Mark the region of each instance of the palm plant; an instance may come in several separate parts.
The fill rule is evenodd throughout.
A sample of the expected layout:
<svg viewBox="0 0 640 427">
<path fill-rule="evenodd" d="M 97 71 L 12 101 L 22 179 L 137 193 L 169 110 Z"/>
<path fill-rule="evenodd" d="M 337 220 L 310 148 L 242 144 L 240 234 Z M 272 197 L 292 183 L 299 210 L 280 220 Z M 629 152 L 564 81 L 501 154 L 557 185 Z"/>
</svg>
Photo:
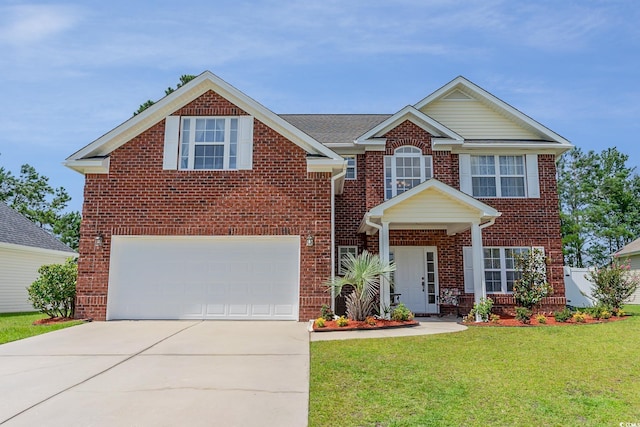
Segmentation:
<svg viewBox="0 0 640 427">
<path fill-rule="evenodd" d="M 365 250 L 358 256 L 348 253 L 342 261 L 345 273 L 343 277 L 336 277 L 328 285 L 335 290 L 336 294 L 340 293 L 345 285 L 349 285 L 353 287 L 353 291 L 346 298 L 346 313 L 348 318 L 357 321 L 363 321 L 368 316 L 374 313 L 375 309 L 376 297 L 379 294 L 381 278 L 388 280 L 388 274 L 396 270 L 396 265 L 392 262 L 384 262 L 377 254 L 372 254 Z"/>
</svg>

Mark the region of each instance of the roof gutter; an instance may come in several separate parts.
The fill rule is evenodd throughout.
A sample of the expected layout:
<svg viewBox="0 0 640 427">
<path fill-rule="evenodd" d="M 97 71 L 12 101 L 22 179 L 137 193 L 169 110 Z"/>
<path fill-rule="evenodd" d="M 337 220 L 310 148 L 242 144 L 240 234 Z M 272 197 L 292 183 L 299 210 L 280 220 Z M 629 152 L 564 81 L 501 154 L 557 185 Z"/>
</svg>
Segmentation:
<svg viewBox="0 0 640 427">
<path fill-rule="evenodd" d="M 346 175 L 346 169 L 344 169 L 335 175 L 331 179 L 331 258 L 331 281 L 333 282 L 335 278 L 335 256 L 336 252 L 335 243 L 335 191 L 336 181 L 340 179 Z M 332 311 L 335 311 L 335 290 L 332 285 L 331 290 L 331 307 Z"/>
</svg>

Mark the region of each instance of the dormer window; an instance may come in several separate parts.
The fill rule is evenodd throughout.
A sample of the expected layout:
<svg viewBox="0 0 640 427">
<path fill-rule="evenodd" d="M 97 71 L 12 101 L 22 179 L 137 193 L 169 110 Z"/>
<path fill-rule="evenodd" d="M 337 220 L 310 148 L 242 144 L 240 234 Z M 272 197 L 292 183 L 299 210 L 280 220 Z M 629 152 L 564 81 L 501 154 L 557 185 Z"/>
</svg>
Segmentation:
<svg viewBox="0 0 640 427">
<path fill-rule="evenodd" d="M 419 148 L 412 146 L 403 146 L 396 149 L 393 156 L 385 156 L 384 160 L 385 166 L 385 199 L 389 199 L 398 195 L 433 177 L 433 170 L 432 157 L 423 155 Z"/>
</svg>

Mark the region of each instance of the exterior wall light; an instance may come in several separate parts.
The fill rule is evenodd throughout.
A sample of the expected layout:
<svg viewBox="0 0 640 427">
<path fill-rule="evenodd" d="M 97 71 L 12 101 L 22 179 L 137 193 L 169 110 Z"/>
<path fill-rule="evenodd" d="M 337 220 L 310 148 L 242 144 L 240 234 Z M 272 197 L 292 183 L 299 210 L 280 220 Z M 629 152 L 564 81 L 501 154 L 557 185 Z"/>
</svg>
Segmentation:
<svg viewBox="0 0 640 427">
<path fill-rule="evenodd" d="M 313 246 L 314 246 L 315 240 L 313 235 L 309 234 L 306 239 L 306 246 L 310 247 Z"/>
<path fill-rule="evenodd" d="M 95 247 L 102 247 L 104 239 L 102 233 L 99 233 L 94 239 Z"/>
</svg>

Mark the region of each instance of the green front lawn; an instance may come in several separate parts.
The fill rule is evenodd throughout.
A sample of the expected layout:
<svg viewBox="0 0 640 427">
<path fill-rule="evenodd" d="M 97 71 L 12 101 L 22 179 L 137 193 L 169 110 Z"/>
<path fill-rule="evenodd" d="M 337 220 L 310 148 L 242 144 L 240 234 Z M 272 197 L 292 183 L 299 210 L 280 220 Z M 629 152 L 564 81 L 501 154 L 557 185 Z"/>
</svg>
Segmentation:
<svg viewBox="0 0 640 427">
<path fill-rule="evenodd" d="M 472 327 L 461 333 L 404 338 L 311 342 L 310 426 L 571 426 L 617 426 L 621 423 L 640 423 L 640 306 L 627 306 L 626 310 L 635 316 L 619 322 L 604 324 L 529 328 Z"/>
<path fill-rule="evenodd" d="M 77 321 L 67 322 L 49 325 L 32 325 L 35 320 L 46 318 L 48 316 L 38 313 L 6 313 L 0 315 L 0 344 L 25 338 L 80 324 L 83 321 Z"/>
</svg>

